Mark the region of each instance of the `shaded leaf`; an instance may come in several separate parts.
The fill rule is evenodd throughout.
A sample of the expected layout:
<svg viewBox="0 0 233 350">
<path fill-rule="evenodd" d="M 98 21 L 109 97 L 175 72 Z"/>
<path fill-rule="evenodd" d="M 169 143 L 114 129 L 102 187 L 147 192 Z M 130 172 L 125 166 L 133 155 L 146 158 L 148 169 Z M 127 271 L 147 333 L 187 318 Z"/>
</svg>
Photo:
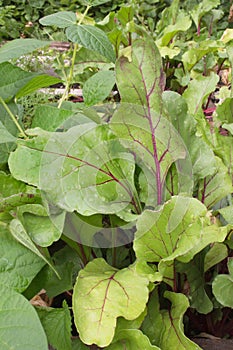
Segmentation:
<svg viewBox="0 0 233 350">
<path fill-rule="evenodd" d="M 43 329 L 36 312 L 32 305 L 21 295 L 15 291 L 0 284 L 0 342 L 1 350 L 17 349 L 18 350 L 47 350 L 48 346 L 46 336 Z"/>
<path fill-rule="evenodd" d="M 82 73 L 83 72 L 85 68 L 93 67 L 98 68 L 104 70 L 106 70 L 112 67 L 114 67 L 113 63 L 110 63 L 108 59 L 99 53 L 88 49 L 82 46 L 79 50 L 75 61 L 77 65 L 76 68 L 78 73 Z"/>
<path fill-rule="evenodd" d="M 0 130 L 1 136 L 0 143 L 5 143 L 14 142 L 16 141 L 16 137 L 9 133 L 8 131 L 2 123 L 0 120 Z"/>
<path fill-rule="evenodd" d="M 96 27 L 88 25 L 74 25 L 66 28 L 66 34 L 68 39 L 73 42 L 79 44 L 88 49 L 97 52 L 108 59 L 111 62 L 115 62 L 115 54 L 112 46 L 106 34 L 100 29 Z"/>
<path fill-rule="evenodd" d="M 102 347 L 110 344 L 114 336 L 114 332 L 117 317 L 122 316 L 128 320 L 132 320 L 136 318 L 144 311 L 148 297 L 148 280 L 136 274 L 132 266 L 122 270 L 118 270 L 110 266 L 102 259 L 96 259 L 91 262 L 80 272 L 74 288 L 73 301 L 73 307 L 76 326 L 79 332 L 81 340 L 86 344 L 90 344 L 94 343 Z M 92 327 L 89 326 L 92 322 Z"/>
<path fill-rule="evenodd" d="M 214 243 L 210 248 L 208 252 L 206 253 L 204 261 L 204 272 L 208 271 L 211 268 L 216 265 L 223 260 L 228 257 L 228 250 L 226 245 L 222 243 Z"/>
<path fill-rule="evenodd" d="M 71 350 L 71 318 L 69 309 L 67 304 L 63 301 L 63 308 L 55 308 L 57 309 L 41 307 L 36 309 L 36 310 L 48 339 L 49 344 L 53 346 L 57 350 Z"/>
</svg>

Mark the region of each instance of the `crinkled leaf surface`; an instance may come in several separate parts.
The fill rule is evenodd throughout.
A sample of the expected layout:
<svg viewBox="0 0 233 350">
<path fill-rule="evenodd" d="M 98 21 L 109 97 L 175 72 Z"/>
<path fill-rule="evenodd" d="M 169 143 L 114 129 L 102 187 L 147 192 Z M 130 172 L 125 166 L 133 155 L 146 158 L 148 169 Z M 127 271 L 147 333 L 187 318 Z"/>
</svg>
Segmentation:
<svg viewBox="0 0 233 350">
<path fill-rule="evenodd" d="M 49 45 L 50 41 L 43 41 L 35 39 L 25 38 L 27 39 L 16 39 L 9 42 L 3 45 L 0 49 L 0 63 L 9 61 L 11 59 L 18 58 L 23 55 L 27 54 L 39 48 L 42 48 Z"/>
<path fill-rule="evenodd" d="M 196 199 L 186 197 L 176 196 L 167 202 L 157 211 L 146 210 L 138 219 L 137 224 L 137 229 L 134 242 L 134 248 L 137 258 L 145 260 L 149 262 L 159 262 L 158 269 L 168 284 L 172 284 L 174 277 L 174 260 L 177 259 L 183 262 L 189 262 L 195 254 L 211 243 L 224 241 L 227 234 L 227 228 L 219 228 L 215 225 L 211 225 L 210 219 L 206 207 Z"/>
<path fill-rule="evenodd" d="M 197 198 L 209 208 L 211 208 L 224 197 L 233 192 L 232 181 L 228 173 L 228 169 L 223 163 L 221 159 L 215 156 L 216 164 L 216 169 L 215 173 L 210 176 L 205 177 L 204 179 L 199 181 L 197 193 Z"/>
<path fill-rule="evenodd" d="M 143 334 L 140 330 L 134 329 L 129 329 L 125 330 L 122 330 L 118 332 L 115 338 L 116 340 L 109 346 L 105 348 L 108 350 L 117 350 L 125 348 L 125 349 L 130 350 L 160 350 L 160 348 L 151 344 L 149 340 L 146 335 Z"/>
<path fill-rule="evenodd" d="M 37 312 L 48 339 L 49 344 L 53 346 L 57 350 L 71 350 L 71 318 L 69 309 L 67 304 L 64 301 L 63 308 L 55 308 L 57 309 L 46 307 L 48 308 L 42 307 L 36 309 Z"/>
<path fill-rule="evenodd" d="M 115 62 L 115 54 L 112 46 L 106 34 L 100 29 L 96 27 L 88 25 L 74 25 L 66 28 L 66 34 L 68 39 L 73 42 L 81 45 L 86 48 L 97 52 L 108 59 L 111 62 Z"/>
<path fill-rule="evenodd" d="M 139 166 L 144 173 L 147 184 L 147 205 L 155 206 L 162 203 L 163 199 L 164 184 L 167 172 L 172 163 L 178 159 L 183 159 L 186 155 L 186 150 L 182 140 L 169 122 L 161 116 L 162 108 L 162 93 L 164 86 L 164 76 L 162 69 L 161 57 L 157 48 L 150 38 L 146 38 L 146 40 L 139 39 L 134 42 L 132 46 L 132 55 L 131 60 L 123 56 L 116 62 L 116 79 L 122 102 L 110 121 L 110 126 L 118 136 L 122 144 L 133 153 Z M 183 191 L 187 190 L 186 182 L 182 182 L 184 185 Z"/>
<path fill-rule="evenodd" d="M 233 260 L 231 257 L 228 262 L 228 266 L 229 274 L 220 274 L 216 276 L 212 284 L 212 287 L 213 293 L 216 298 L 218 302 L 220 302 L 223 306 L 232 308 L 233 306 L 232 292 L 233 282 Z"/>
<path fill-rule="evenodd" d="M 0 223 L 0 236 L 1 240 L 0 251 L 0 284 L 6 286 L 19 292 L 23 292 L 29 285 L 33 279 L 46 263 L 42 259 L 15 240 L 12 236 L 8 228 L 2 223 Z"/>
<path fill-rule="evenodd" d="M 84 269 L 79 274 L 74 288 L 73 301 L 73 308 L 76 326 L 79 332 L 81 340 L 86 344 L 90 344 L 94 343 L 102 347 L 110 344 L 114 336 L 114 332 L 116 325 L 116 321 L 117 317 L 122 316 L 128 320 L 132 320 L 136 318 L 144 311 L 148 298 L 148 282 L 147 278 L 141 276 L 136 273 L 134 268 L 131 266 L 122 270 L 117 270 L 106 263 L 105 260 L 100 258 L 88 263 Z"/>
<path fill-rule="evenodd" d="M 115 83 L 115 75 L 113 71 L 100 71 L 94 75 L 90 78 L 84 83 L 82 93 L 83 91 L 83 96 L 85 105 L 90 106 L 94 105 L 105 100 L 109 95 Z"/>
<path fill-rule="evenodd" d="M 44 25 L 45 26 L 55 26 L 59 28 L 65 28 L 71 26 L 76 23 L 76 15 L 74 12 L 68 11 L 61 11 L 44 17 L 39 20 L 40 24 Z"/>
<path fill-rule="evenodd" d="M 163 350 L 169 350 L 173 349 L 177 350 L 181 349 L 186 350 L 200 350 L 199 346 L 193 342 L 184 335 L 183 318 L 184 314 L 189 306 L 189 302 L 185 295 L 179 293 L 175 293 L 167 291 L 164 293 L 164 297 L 168 299 L 171 303 L 171 306 L 169 310 L 161 309 L 160 308 L 157 290 L 152 293 L 148 306 L 148 315 L 145 320 L 142 327 L 143 332 L 148 336 L 152 344 L 155 344 Z"/>
<path fill-rule="evenodd" d="M 95 125 L 94 122 L 73 127 L 64 133 L 50 133 L 42 131 L 40 136 L 31 140 L 24 142 L 20 142 L 18 149 L 10 155 L 9 164 L 11 171 L 15 178 L 19 179 L 39 187 L 45 191 L 54 204 L 56 204 L 63 209 L 70 211 L 76 210 L 83 215 L 91 215 L 99 212 L 113 213 L 126 209 L 131 205 L 137 213 L 139 210 L 137 196 L 134 186 L 134 160 L 133 155 L 125 151 L 107 125 Z"/>
<path fill-rule="evenodd" d="M 0 344 L 1 350 L 47 350 L 48 346 L 46 336 L 43 329 L 36 312 L 32 305 L 23 296 L 12 289 L 7 288 L 5 285 L 0 284 Z"/>
</svg>

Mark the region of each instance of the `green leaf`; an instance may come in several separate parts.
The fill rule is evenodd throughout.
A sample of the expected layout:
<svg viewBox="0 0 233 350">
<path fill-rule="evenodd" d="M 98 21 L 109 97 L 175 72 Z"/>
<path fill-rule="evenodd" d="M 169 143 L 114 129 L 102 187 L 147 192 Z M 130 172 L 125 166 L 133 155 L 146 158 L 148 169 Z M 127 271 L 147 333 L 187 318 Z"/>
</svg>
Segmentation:
<svg viewBox="0 0 233 350">
<path fill-rule="evenodd" d="M 46 289 L 46 294 L 51 298 L 63 293 L 64 292 L 73 288 L 74 282 L 74 278 L 82 267 L 82 263 L 77 254 L 73 249 L 66 245 L 66 246 L 55 253 L 52 258 L 54 265 L 61 278 L 60 279 L 56 276 L 48 265 L 44 266 L 42 270 L 38 273 L 31 283 L 28 289 L 24 293 L 25 296 L 30 299 L 35 295 L 42 289 Z"/>
<path fill-rule="evenodd" d="M 160 348 L 151 344 L 149 340 L 146 335 L 143 334 L 140 330 L 134 329 L 125 329 L 127 330 L 122 330 L 118 332 L 115 338 L 115 340 L 111 345 L 106 348 L 108 350 L 118 350 L 122 348 L 123 347 L 128 350 L 157 350 L 155 349 L 160 350 Z"/>
<path fill-rule="evenodd" d="M 66 28 L 76 23 L 76 15 L 74 12 L 66 11 L 61 11 L 44 17 L 39 20 L 40 24 L 41 24 L 44 26 L 55 26 L 59 28 Z"/>
<path fill-rule="evenodd" d="M 188 150 L 192 163 L 192 171 L 194 179 L 196 185 L 199 179 L 203 179 L 203 178 L 216 172 L 216 162 L 213 150 L 209 146 L 203 137 L 203 134 L 197 133 L 197 123 L 193 117 L 189 115 L 188 110 L 188 105 L 185 99 L 177 93 L 172 91 L 165 91 L 163 94 L 163 103 L 164 111 L 167 115 L 167 117 L 176 129 L 183 140 Z"/>
<path fill-rule="evenodd" d="M 40 322 L 35 310 L 31 304 L 21 295 L 15 291 L 0 284 L 0 344 L 1 350 L 10 350 L 8 349 L 17 350 L 47 350 L 48 346 L 46 336 Z"/>
<path fill-rule="evenodd" d="M 157 41 L 158 46 L 165 46 L 169 44 L 169 43 L 174 37 L 178 32 L 183 31 L 187 31 L 190 27 L 192 23 L 189 16 L 183 12 L 180 12 L 177 17 L 175 23 L 176 24 L 171 24 L 165 27 L 161 37 Z"/>
<path fill-rule="evenodd" d="M 40 105 L 36 107 L 35 114 L 33 118 L 31 127 L 34 128 L 34 127 L 38 127 L 44 130 L 49 131 L 56 131 L 56 129 L 64 127 L 63 126 L 65 121 L 72 117 L 74 114 L 72 111 L 60 108 L 59 109 L 56 107 L 48 105 Z"/>
<path fill-rule="evenodd" d="M 162 106 L 162 94 L 165 83 L 165 76 L 162 70 L 162 61 L 158 49 L 151 38 L 148 36 L 147 38 L 135 40 L 132 45 L 132 51 L 130 59 L 124 56 L 119 58 L 116 63 L 116 78 L 117 84 L 121 97 L 121 101 L 124 103 L 129 103 L 138 104 L 147 108 L 148 112 L 151 110 L 160 114 Z"/>
<path fill-rule="evenodd" d="M 86 6 L 88 6 L 92 7 L 101 5 L 110 1 L 111 0 L 80 0 L 80 3 Z"/>
<path fill-rule="evenodd" d="M 32 187 L 26 186 L 26 184 L 15 179 L 9 174 L 8 175 L 3 172 L 0 172 L 0 212 L 12 210 L 14 208 L 24 204 L 40 202 L 41 198 L 39 194 L 36 189 Z"/>
<path fill-rule="evenodd" d="M 227 130 L 231 133 L 232 136 L 233 134 L 233 123 L 229 124 L 223 124 L 222 127 Z"/>
<path fill-rule="evenodd" d="M 218 209 L 218 211 L 223 217 L 227 222 L 229 224 L 233 225 L 233 206 L 231 205 L 232 206 L 228 206 L 224 208 Z"/>
<path fill-rule="evenodd" d="M 203 16 L 208 13 L 213 9 L 220 5 L 220 0 L 203 0 L 197 5 L 196 5 L 190 13 L 197 28 L 198 28 L 199 24 L 200 21 Z"/>
<path fill-rule="evenodd" d="M 0 284 L 11 288 L 19 292 L 23 292 L 29 285 L 33 279 L 42 268 L 45 264 L 45 262 L 31 251 L 27 249 L 14 239 L 10 233 L 8 229 L 4 224 L 0 222 L 0 236 L 1 240 L 0 251 Z"/>
<path fill-rule="evenodd" d="M 233 192 L 232 181 L 229 175 L 227 167 L 223 163 L 221 159 L 215 156 L 216 164 L 216 171 L 211 175 L 206 177 L 202 180 L 199 181 L 198 186 L 197 193 L 197 197 L 201 202 L 205 204 L 207 208 L 211 208 L 219 201 L 230 193 Z"/>
<path fill-rule="evenodd" d="M 94 105 L 105 100 L 109 95 L 115 83 L 115 75 L 113 71 L 100 71 L 94 75 L 90 78 L 84 83 L 82 92 L 83 92 L 84 101 L 85 105 L 90 106 Z"/>
<path fill-rule="evenodd" d="M 215 278 L 212 284 L 213 293 L 219 303 L 221 303 L 223 306 L 233 308 L 232 290 L 233 284 L 233 260 L 231 257 L 228 261 L 228 266 L 229 274 L 221 274 L 215 277 Z"/>
<path fill-rule="evenodd" d="M 0 84 L 0 95 L 4 100 L 9 99 L 15 96 L 20 89 L 24 86 L 33 78 L 39 74 L 37 73 L 33 73 L 24 71 L 20 68 L 13 65 L 7 62 L 0 64 L 0 75 L 2 78 Z"/>
<path fill-rule="evenodd" d="M 57 350 L 71 350 L 71 318 L 69 309 L 67 304 L 63 301 L 63 308 L 55 308 L 57 309 L 41 307 L 36 309 L 41 322 L 47 336 L 48 342 L 51 345 Z"/>
<path fill-rule="evenodd" d="M 46 209 L 42 205 L 38 204 L 27 204 L 21 206 L 17 208 L 17 216 L 20 220 L 24 227 L 27 233 L 34 243 L 42 247 L 47 247 L 60 238 L 62 233 L 55 225 L 50 217 Z M 63 220 L 64 214 L 62 212 L 60 215 L 62 222 Z"/>
<path fill-rule="evenodd" d="M 183 95 L 187 103 L 189 113 L 196 117 L 200 115 L 202 115 L 202 105 L 205 100 L 210 93 L 214 91 L 219 80 L 219 79 L 218 75 L 212 72 L 211 72 L 210 76 L 203 76 L 201 75 L 191 81 L 188 86 Z"/>
<path fill-rule="evenodd" d="M 80 272 L 74 287 L 73 302 L 73 307 L 75 323 L 81 339 L 84 343 L 89 344 L 94 343 L 102 347 L 110 344 L 114 336 L 114 330 L 116 326 L 116 321 L 117 317 L 121 316 L 129 320 L 135 319 L 144 311 L 148 298 L 148 281 L 146 278 L 136 274 L 134 269 L 130 266 L 122 270 L 118 270 L 110 266 L 102 259 L 97 259 L 87 264 L 85 268 Z"/>
<path fill-rule="evenodd" d="M 186 264 L 178 263 L 176 267 L 177 272 L 185 274 L 186 276 L 189 287 L 190 307 L 195 309 L 202 314 L 206 314 L 210 313 L 213 309 L 213 304 L 210 299 L 205 289 L 204 266 L 204 254 L 200 254 L 196 255 L 193 260 Z"/>
<path fill-rule="evenodd" d="M 82 73 L 86 68 L 92 67 L 97 68 L 103 70 L 107 70 L 110 68 L 114 68 L 114 64 L 109 62 L 107 58 L 95 51 L 90 50 L 82 46 L 79 50 L 75 61 L 76 65 L 76 69 L 78 73 Z"/>
<path fill-rule="evenodd" d="M 80 45 L 90 50 L 97 52 L 108 59 L 111 62 L 115 62 L 115 54 L 112 46 L 106 34 L 100 29 L 93 26 L 87 25 L 74 25 L 67 28 L 66 31 L 67 38 L 71 41 Z"/>
<path fill-rule="evenodd" d="M 18 135 L 18 130 L 15 124 L 3 106 L 0 103 L 0 121 L 6 129 L 13 137 L 17 137 Z M 16 147 L 16 141 L 12 142 L 0 143 L 0 164 L 8 163 L 7 162 L 8 158 L 11 151 L 13 151 Z M 18 113 L 18 109 L 15 103 L 10 103 L 9 102 L 8 107 L 14 115 Z"/>
<path fill-rule="evenodd" d="M 228 250 L 226 245 L 222 243 L 214 243 L 210 248 L 208 252 L 206 253 L 204 261 L 204 272 L 208 271 L 210 269 L 226 258 L 227 258 L 228 254 Z"/>
<path fill-rule="evenodd" d="M 13 219 L 10 224 L 10 230 L 13 237 L 19 242 L 35 254 L 47 263 L 57 276 L 60 278 L 60 277 L 54 266 L 51 263 L 40 251 L 33 242 L 25 230 L 23 226 L 19 220 L 17 219 Z"/>
<path fill-rule="evenodd" d="M 167 291 L 164 293 L 164 297 L 168 299 L 171 303 L 170 310 L 160 309 L 159 300 L 157 290 L 152 293 L 148 306 L 148 315 L 145 320 L 142 327 L 143 332 L 148 336 L 152 344 L 159 346 L 163 350 L 179 349 L 186 350 L 200 350 L 199 346 L 193 342 L 184 335 L 183 318 L 184 314 L 189 306 L 189 302 L 185 295 L 179 293 L 175 293 Z"/>
<path fill-rule="evenodd" d="M 42 48 L 49 45 L 51 43 L 48 41 L 43 41 L 35 39 L 25 38 L 27 39 L 16 39 L 6 43 L 0 49 L 0 63 L 10 61 L 8 60 L 14 59 L 34 51 L 40 48 Z"/>
<path fill-rule="evenodd" d="M 83 344 L 79 338 L 76 338 L 72 339 L 72 350 L 89 350 L 90 348 L 91 347 L 84 345 L 86 344 Z"/>
<path fill-rule="evenodd" d="M 0 120 L 0 128 L 1 138 L 0 143 L 4 143 L 15 142 L 16 138 L 16 136 L 15 138 L 12 134 L 11 135 L 2 123 Z"/>
<path fill-rule="evenodd" d="M 15 178 L 36 186 L 45 191 L 52 202 L 61 208 L 70 211 L 76 210 L 83 215 L 89 215 L 105 212 L 109 214 L 124 210 L 128 211 L 131 207 L 138 212 L 137 194 L 134 185 L 134 160 L 133 156 L 125 151 L 107 125 L 96 125 L 92 122 L 74 127 L 63 133 L 50 133 L 39 130 L 35 130 L 41 135 L 36 138 L 27 141 L 21 142 L 17 150 L 11 154 L 9 161 L 9 165 L 11 172 Z"/>
<path fill-rule="evenodd" d="M 158 270 L 164 277 L 165 282 L 172 285 L 174 278 L 174 259 L 184 262 L 189 262 L 193 257 L 197 253 L 209 244 L 215 242 L 223 242 L 227 234 L 227 229 L 212 225 L 206 207 L 200 202 L 193 198 L 176 196 L 167 202 L 157 211 L 153 211 L 145 210 L 139 218 L 137 222 L 137 229 L 134 242 L 134 248 L 137 258 L 146 260 L 148 262 L 159 262 Z"/>
<path fill-rule="evenodd" d="M 217 106 L 216 111 L 216 116 L 217 120 L 221 121 L 223 123 L 227 123 L 225 124 L 232 123 L 233 121 L 233 98 L 227 97 L 222 103 Z"/>
<path fill-rule="evenodd" d="M 31 94 L 31 93 L 36 91 L 41 88 L 47 87 L 51 85 L 56 84 L 61 82 L 61 80 L 62 79 L 58 78 L 44 74 L 43 74 L 33 78 L 17 92 L 16 97 L 16 98 L 20 98 L 27 95 Z"/>
</svg>

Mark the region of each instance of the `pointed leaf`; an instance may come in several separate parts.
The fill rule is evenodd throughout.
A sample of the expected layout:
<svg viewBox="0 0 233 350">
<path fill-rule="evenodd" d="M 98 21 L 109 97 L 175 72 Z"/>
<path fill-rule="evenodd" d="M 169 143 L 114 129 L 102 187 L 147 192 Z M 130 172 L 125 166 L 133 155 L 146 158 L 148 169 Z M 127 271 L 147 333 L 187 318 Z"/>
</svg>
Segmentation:
<svg viewBox="0 0 233 350">
<path fill-rule="evenodd" d="M 102 55 L 97 52 L 88 49 L 82 46 L 79 50 L 75 61 L 77 65 L 76 68 L 78 73 L 82 73 L 85 69 L 86 68 L 93 67 L 98 68 L 102 70 L 107 70 L 110 68 L 114 67 L 113 63 L 110 63 L 108 59 Z"/>
<path fill-rule="evenodd" d="M 102 347 L 110 344 L 114 336 L 114 332 L 117 317 L 122 316 L 128 320 L 132 320 L 136 318 L 142 313 L 145 308 L 149 292 L 147 287 L 148 283 L 147 279 L 136 274 L 134 269 L 130 267 L 122 270 L 118 270 L 110 266 L 102 259 L 96 259 L 91 262 L 80 272 L 74 288 L 73 301 L 73 307 L 76 326 L 79 332 L 81 340 L 86 344 L 90 344 L 94 343 Z"/>
<path fill-rule="evenodd" d="M 18 350 L 47 350 L 48 346 L 46 336 L 35 310 L 31 304 L 20 294 L 0 284 L 0 344 L 1 350 L 17 349 Z"/>
<path fill-rule="evenodd" d="M 197 5 L 194 8 L 190 13 L 197 28 L 198 28 L 199 23 L 201 18 L 206 14 L 208 13 L 213 9 L 220 5 L 220 0 L 204 0 Z"/>
<path fill-rule="evenodd" d="M 66 34 L 68 39 L 73 42 L 81 45 L 86 48 L 97 52 L 108 59 L 111 62 L 115 62 L 115 54 L 112 46 L 107 36 L 103 31 L 96 27 L 88 25 L 74 25 L 66 28 Z"/>
<path fill-rule="evenodd" d="M 57 276 L 60 278 L 60 277 L 56 270 L 49 260 L 43 255 L 33 242 L 25 230 L 23 226 L 19 220 L 17 219 L 13 219 L 10 224 L 10 230 L 13 237 L 19 242 L 27 248 L 34 253 L 48 264 Z"/>
<path fill-rule="evenodd" d="M 59 28 L 65 28 L 71 26 L 76 23 L 76 15 L 74 12 L 66 11 L 61 11 L 44 17 L 39 20 L 40 24 L 44 25 L 45 26 L 55 26 Z"/>
<path fill-rule="evenodd" d="M 14 59 L 34 51 L 40 48 L 42 48 L 49 45 L 51 43 L 48 41 L 43 41 L 35 39 L 25 38 L 27 39 L 16 39 L 9 42 L 3 45 L 0 49 L 0 63 L 10 61 L 8 60 Z"/>
<path fill-rule="evenodd" d="M 100 71 L 94 75 L 90 78 L 84 83 L 82 93 L 83 91 L 83 96 L 85 105 L 90 106 L 94 105 L 105 100 L 109 95 L 115 83 L 115 75 L 113 71 Z"/>
<path fill-rule="evenodd" d="M 219 201 L 230 193 L 233 192 L 232 181 L 228 173 L 228 170 L 223 163 L 219 157 L 215 157 L 216 163 L 216 171 L 213 175 L 205 177 L 204 179 L 199 181 L 197 192 L 197 197 L 201 202 L 205 204 L 207 208 L 211 208 Z"/>
<path fill-rule="evenodd" d="M 118 332 L 115 338 L 116 340 L 111 345 L 106 348 L 108 350 L 119 350 L 123 345 L 125 349 L 130 350 L 160 350 L 160 348 L 156 346 L 150 344 L 150 342 L 146 335 L 143 334 L 140 330 L 132 329 L 128 329 L 126 330 L 122 330 Z"/>
<path fill-rule="evenodd" d="M 19 292 L 22 292 L 26 289 L 37 274 L 42 268 L 45 264 L 45 262 L 31 251 L 27 249 L 14 239 L 10 233 L 7 227 L 0 223 L 0 237 L 1 241 L 0 250 L 0 285 L 4 285 Z"/>
<path fill-rule="evenodd" d="M 80 3 L 86 6 L 95 7 L 93 6 L 98 6 L 110 1 L 111 0 L 80 0 Z"/>
<path fill-rule="evenodd" d="M 57 309 L 41 307 L 36 309 L 37 313 L 39 317 L 48 339 L 49 344 L 53 346 L 57 350 L 71 350 L 71 318 L 69 309 L 67 304 L 64 301 L 63 308 L 55 308 Z"/>
<path fill-rule="evenodd" d="M 16 98 L 20 98 L 24 96 L 26 96 L 36 91 L 41 88 L 47 87 L 51 85 L 56 84 L 61 82 L 61 79 L 59 78 L 43 74 L 33 78 L 17 92 L 16 97 Z"/>
</svg>

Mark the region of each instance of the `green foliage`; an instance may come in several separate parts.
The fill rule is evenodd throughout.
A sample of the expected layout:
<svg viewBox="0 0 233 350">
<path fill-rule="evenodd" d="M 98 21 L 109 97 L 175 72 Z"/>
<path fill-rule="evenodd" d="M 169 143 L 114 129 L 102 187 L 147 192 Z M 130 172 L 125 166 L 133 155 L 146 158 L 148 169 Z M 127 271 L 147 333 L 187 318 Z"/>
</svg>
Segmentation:
<svg viewBox="0 0 233 350">
<path fill-rule="evenodd" d="M 107 349 L 200 349 L 188 337 L 203 330 L 202 326 L 206 320 L 204 331 L 222 336 L 231 336 L 231 321 L 226 315 L 233 307 L 231 298 L 232 278 L 232 210 L 233 170 L 232 93 L 220 91 L 220 102 L 212 99 L 222 72 L 233 65 L 231 27 L 227 28 L 228 4 L 220 1 L 131 1 L 127 3 L 101 0 L 87 1 L 57 1 L 38 0 L 25 7 L 26 1 L 7 3 L 0 19 L 2 36 L 17 17 L 22 19 L 21 26 L 14 28 L 20 31 L 26 20 L 40 23 L 50 37 L 49 41 L 33 39 L 16 39 L 0 47 L 0 73 L 2 77 L 0 85 L 0 234 L 1 238 L 0 259 L 0 342 L 3 348 L 48 350 L 48 344 L 57 350 L 86 349 L 92 344 Z M 70 49 L 65 53 L 54 56 L 53 69 L 56 77 L 20 64 L 25 57 L 31 57 L 49 45 L 55 36 L 70 42 Z M 40 89 L 61 82 L 65 90 L 61 98 L 41 97 L 43 93 Z M 35 311 L 29 301 L 33 296 L 41 302 L 41 293 L 51 298 Z M 73 85 L 82 88 L 82 103 L 71 103 Z M 13 11 L 19 11 L 11 21 L 6 22 Z M 202 322 L 191 323 L 202 314 Z M 53 57 L 48 47 L 43 52 Z M 216 313 L 221 315 L 216 323 Z"/>
</svg>

